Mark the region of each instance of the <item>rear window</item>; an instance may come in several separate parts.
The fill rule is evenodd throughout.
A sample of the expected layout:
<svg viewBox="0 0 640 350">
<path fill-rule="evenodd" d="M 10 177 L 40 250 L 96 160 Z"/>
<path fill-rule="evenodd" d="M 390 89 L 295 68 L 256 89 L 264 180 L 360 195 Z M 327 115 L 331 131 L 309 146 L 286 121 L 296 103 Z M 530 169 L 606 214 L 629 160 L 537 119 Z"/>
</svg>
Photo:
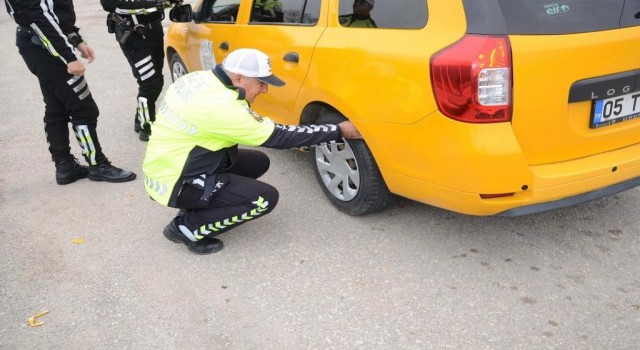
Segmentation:
<svg viewBox="0 0 640 350">
<path fill-rule="evenodd" d="M 488 34 L 567 34 L 607 30 L 640 25 L 640 0 L 568 0 L 560 1 L 538 0 L 465 0 L 465 10 L 469 24 L 469 32 Z"/>
</svg>

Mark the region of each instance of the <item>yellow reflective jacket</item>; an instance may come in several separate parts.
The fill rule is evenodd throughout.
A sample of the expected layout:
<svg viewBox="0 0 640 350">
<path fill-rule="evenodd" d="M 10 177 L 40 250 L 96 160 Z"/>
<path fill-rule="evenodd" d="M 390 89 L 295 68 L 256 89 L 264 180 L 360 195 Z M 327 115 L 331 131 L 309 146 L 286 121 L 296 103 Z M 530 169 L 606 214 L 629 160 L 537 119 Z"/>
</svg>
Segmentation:
<svg viewBox="0 0 640 350">
<path fill-rule="evenodd" d="M 274 133 L 275 123 L 268 118 L 261 117 L 250 108 L 242 93 L 226 86 L 210 71 L 198 71 L 183 76 L 170 86 L 156 114 L 156 120 L 152 126 L 152 134 L 148 143 L 142 169 L 145 176 L 145 187 L 147 192 L 155 201 L 166 206 L 175 206 L 182 184 L 204 174 L 211 175 L 229 163 L 229 151 L 233 152 L 238 144 L 257 146 L 262 144 Z"/>
</svg>

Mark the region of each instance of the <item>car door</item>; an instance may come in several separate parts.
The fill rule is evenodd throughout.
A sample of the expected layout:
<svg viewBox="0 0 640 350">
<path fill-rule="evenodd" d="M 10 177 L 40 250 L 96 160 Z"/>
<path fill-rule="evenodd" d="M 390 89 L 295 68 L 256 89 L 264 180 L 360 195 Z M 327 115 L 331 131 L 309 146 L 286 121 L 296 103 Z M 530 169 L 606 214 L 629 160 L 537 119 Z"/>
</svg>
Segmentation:
<svg viewBox="0 0 640 350">
<path fill-rule="evenodd" d="M 196 10 L 195 22 L 190 24 L 187 29 L 189 33 L 187 40 L 187 52 L 186 63 L 190 71 L 211 69 L 227 55 L 238 28 L 238 17 L 240 4 L 240 0 L 204 0 L 201 4 L 200 8 Z"/>
<path fill-rule="evenodd" d="M 246 47 L 259 49 L 267 54 L 271 59 L 272 68 L 274 73 L 287 83 L 282 87 L 270 87 L 271 93 L 260 96 L 256 101 L 253 107 L 262 114 L 275 117 L 279 122 L 295 124 L 299 122 L 299 115 L 293 115 L 293 109 L 297 95 L 308 71 L 315 45 L 326 26 L 327 1 L 315 0 L 275 0 L 257 1 L 247 0 L 253 5 L 246 24 L 239 24 L 237 34 L 233 45 L 233 49 Z M 266 2 L 269 11 L 263 10 Z"/>
</svg>

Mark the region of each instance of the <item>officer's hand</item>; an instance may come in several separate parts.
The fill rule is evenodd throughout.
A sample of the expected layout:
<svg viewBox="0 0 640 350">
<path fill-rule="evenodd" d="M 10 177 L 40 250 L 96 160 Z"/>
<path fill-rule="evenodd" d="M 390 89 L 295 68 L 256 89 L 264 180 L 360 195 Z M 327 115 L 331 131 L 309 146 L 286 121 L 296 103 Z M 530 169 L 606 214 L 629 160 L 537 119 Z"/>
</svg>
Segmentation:
<svg viewBox="0 0 640 350">
<path fill-rule="evenodd" d="M 87 59 L 90 64 L 95 58 L 95 53 L 93 49 L 89 47 L 86 43 L 82 42 L 77 47 L 77 49 L 81 52 L 81 56 L 86 59 Z"/>
<path fill-rule="evenodd" d="M 84 65 L 80 60 L 76 60 L 76 61 L 69 62 L 67 65 L 67 70 L 69 74 L 80 76 L 84 75 L 85 69 Z"/>
<path fill-rule="evenodd" d="M 362 139 L 363 137 L 355 127 L 350 121 L 346 121 L 338 124 L 341 130 L 342 136 L 343 138 L 350 139 Z"/>
</svg>

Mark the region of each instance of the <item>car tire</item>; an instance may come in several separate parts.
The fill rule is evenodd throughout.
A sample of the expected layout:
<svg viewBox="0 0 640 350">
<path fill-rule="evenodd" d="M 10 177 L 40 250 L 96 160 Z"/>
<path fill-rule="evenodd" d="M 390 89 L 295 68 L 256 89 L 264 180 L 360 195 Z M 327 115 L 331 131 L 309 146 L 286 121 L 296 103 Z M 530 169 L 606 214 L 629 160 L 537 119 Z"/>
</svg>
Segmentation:
<svg viewBox="0 0 640 350">
<path fill-rule="evenodd" d="M 392 204 L 395 197 L 388 189 L 370 150 L 363 140 L 348 140 L 342 139 L 342 143 L 326 144 L 314 147 L 310 152 L 316 178 L 325 194 L 338 209 L 350 215 L 358 216 L 372 213 L 382 210 Z M 337 124 L 347 119 L 337 113 L 332 112 L 324 114 L 317 119 L 315 124 Z"/>
<path fill-rule="evenodd" d="M 178 54 L 177 53 L 173 53 L 170 58 L 170 66 L 172 82 L 174 82 L 180 77 L 187 74 L 188 72 L 185 65 Z"/>
</svg>

